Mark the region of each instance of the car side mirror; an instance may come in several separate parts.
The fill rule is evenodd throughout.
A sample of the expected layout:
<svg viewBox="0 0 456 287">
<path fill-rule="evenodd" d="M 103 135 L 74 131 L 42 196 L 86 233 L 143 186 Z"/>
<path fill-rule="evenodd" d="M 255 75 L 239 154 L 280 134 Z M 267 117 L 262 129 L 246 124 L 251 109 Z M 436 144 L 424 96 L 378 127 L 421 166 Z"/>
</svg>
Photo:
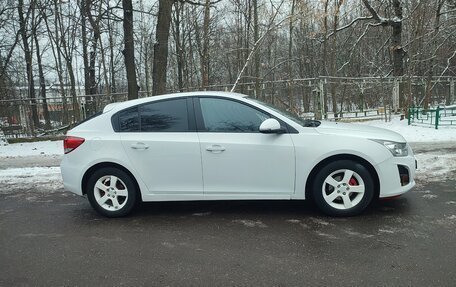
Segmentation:
<svg viewBox="0 0 456 287">
<path fill-rule="evenodd" d="M 280 123 L 275 119 L 273 118 L 269 118 L 262 122 L 259 128 L 259 131 L 262 133 L 269 133 L 267 134 L 274 133 L 278 134 L 282 133 L 285 133 L 286 131 L 285 129 L 281 127 Z"/>
</svg>

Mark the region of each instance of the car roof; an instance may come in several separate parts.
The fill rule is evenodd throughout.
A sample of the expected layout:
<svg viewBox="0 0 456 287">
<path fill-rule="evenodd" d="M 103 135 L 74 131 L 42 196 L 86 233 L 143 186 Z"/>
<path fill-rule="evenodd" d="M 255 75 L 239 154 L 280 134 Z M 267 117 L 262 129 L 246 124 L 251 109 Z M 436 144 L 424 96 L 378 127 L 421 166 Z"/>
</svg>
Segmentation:
<svg viewBox="0 0 456 287">
<path fill-rule="evenodd" d="M 141 104 L 153 101 L 156 101 L 165 99 L 187 97 L 206 96 L 238 99 L 247 97 L 247 95 L 232 92 L 216 91 L 196 91 L 194 92 L 186 92 L 174 93 L 148 97 L 137 99 L 121 102 L 109 104 L 103 109 L 103 113 L 113 110 L 117 111 L 122 109 Z"/>
</svg>

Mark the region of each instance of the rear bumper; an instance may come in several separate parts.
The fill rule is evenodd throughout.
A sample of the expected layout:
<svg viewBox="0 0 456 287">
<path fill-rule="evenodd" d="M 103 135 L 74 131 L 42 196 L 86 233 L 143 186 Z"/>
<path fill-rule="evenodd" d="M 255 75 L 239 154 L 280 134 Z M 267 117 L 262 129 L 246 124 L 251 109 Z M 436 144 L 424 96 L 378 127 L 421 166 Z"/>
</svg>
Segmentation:
<svg viewBox="0 0 456 287">
<path fill-rule="evenodd" d="M 415 185 L 416 159 L 410 151 L 410 155 L 406 157 L 393 157 L 377 165 L 376 168 L 379 176 L 380 186 L 380 191 L 379 198 L 391 197 L 403 194 L 411 190 Z M 408 179 L 405 177 L 403 175 L 401 180 L 400 169 L 403 173 L 403 171 L 407 171 L 408 175 Z"/>
<path fill-rule="evenodd" d="M 64 156 L 60 166 L 62 176 L 63 180 L 64 188 L 66 190 L 81 196 L 83 195 L 81 183 L 82 181 L 82 176 L 80 175 L 81 169 L 79 168 L 75 165 L 71 165 L 69 162 L 68 157 Z"/>
</svg>

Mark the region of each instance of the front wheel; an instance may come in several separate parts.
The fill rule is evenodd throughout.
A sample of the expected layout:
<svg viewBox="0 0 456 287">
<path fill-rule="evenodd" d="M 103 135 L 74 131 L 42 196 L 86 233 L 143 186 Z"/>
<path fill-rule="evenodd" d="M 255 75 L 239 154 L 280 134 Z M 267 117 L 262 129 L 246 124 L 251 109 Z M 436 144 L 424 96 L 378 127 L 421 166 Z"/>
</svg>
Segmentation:
<svg viewBox="0 0 456 287">
<path fill-rule="evenodd" d="M 92 207 L 99 213 L 108 217 L 121 217 L 130 213 L 137 203 L 137 188 L 132 179 L 128 174 L 121 170 L 116 168 L 103 168 L 98 170 L 89 178 L 87 186 L 87 196 Z"/>
<path fill-rule="evenodd" d="M 325 213 L 331 216 L 352 216 L 357 215 L 364 211 L 371 202 L 374 195 L 374 183 L 371 175 L 365 166 L 357 162 L 349 160 L 340 160 L 331 163 L 323 167 L 317 174 L 313 182 L 312 189 L 312 196 L 317 206 Z"/>
</svg>

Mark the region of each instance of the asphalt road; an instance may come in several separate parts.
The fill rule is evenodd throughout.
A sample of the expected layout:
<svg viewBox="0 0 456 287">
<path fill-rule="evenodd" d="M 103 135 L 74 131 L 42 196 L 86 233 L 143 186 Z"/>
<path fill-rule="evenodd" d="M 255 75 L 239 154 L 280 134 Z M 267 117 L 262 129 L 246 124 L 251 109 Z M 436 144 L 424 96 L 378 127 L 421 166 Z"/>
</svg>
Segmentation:
<svg viewBox="0 0 456 287">
<path fill-rule="evenodd" d="M 413 191 L 395 200 L 380 202 L 361 216 L 349 218 L 332 218 L 321 215 L 312 204 L 304 202 L 276 201 L 255 201 L 150 203 L 144 204 L 130 217 L 118 219 L 107 219 L 96 214 L 85 199 L 65 192 L 61 189 L 40 191 L 40 187 L 3 191 L 0 186 L 0 286 L 332 286 L 456 286 L 456 184 L 454 171 L 448 180 L 421 177 Z M 54 165 L 58 158 L 47 158 L 40 164 L 30 157 L 1 162 L 0 168 L 29 166 Z M 437 146 L 432 150 L 423 145 L 415 150 L 438 155 Z M 449 152 L 447 147 L 441 147 L 443 153 Z"/>
<path fill-rule="evenodd" d="M 250 201 L 171 203 L 146 203 L 129 218 L 107 219 L 96 214 L 85 199 L 64 192 L 46 193 L 12 193 L 0 196 L 0 286 L 231 286 L 453 286 L 456 281 L 456 194 L 454 181 L 420 186 L 414 191 L 396 200 L 380 203 L 361 216 L 350 218 L 331 218 L 323 216 L 310 204 L 303 202 L 273 201 Z"/>
</svg>

